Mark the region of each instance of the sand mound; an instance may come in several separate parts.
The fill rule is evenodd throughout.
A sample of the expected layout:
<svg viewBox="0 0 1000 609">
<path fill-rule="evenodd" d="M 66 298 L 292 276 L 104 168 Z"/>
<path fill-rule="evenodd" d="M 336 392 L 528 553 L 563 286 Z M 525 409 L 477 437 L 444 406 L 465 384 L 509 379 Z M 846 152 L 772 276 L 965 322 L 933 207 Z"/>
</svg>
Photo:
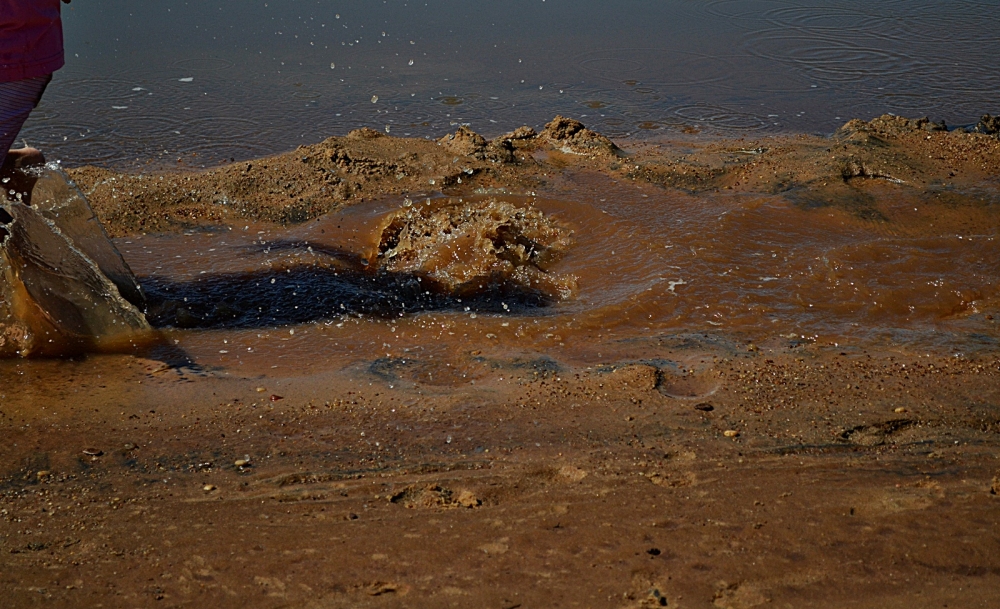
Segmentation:
<svg viewBox="0 0 1000 609">
<path fill-rule="evenodd" d="M 579 121 L 561 116 L 557 116 L 547 124 L 541 136 L 563 151 L 578 154 L 595 154 L 616 156 L 621 150 L 610 139 L 587 128 Z"/>
</svg>

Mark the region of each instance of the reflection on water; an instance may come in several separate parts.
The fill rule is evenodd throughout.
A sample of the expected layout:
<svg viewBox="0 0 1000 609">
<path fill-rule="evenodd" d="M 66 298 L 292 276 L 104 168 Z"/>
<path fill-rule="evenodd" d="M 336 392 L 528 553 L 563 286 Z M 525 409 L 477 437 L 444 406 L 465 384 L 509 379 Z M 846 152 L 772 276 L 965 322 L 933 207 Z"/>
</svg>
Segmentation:
<svg viewBox="0 0 1000 609">
<path fill-rule="evenodd" d="M 971 123 L 994 106 L 1000 86 L 998 20 L 995 3 L 970 0 L 890 0 L 874 3 L 857 0 L 670 0 L 652 3 L 611 3 L 588 0 L 516 1 L 488 4 L 465 0 L 332 4 L 316 0 L 173 2 L 169 1 L 76 3 L 65 8 L 68 60 L 22 135 L 69 164 L 201 166 L 277 152 L 366 125 L 396 135 L 437 136 L 464 122 L 490 137 L 520 124 L 538 126 L 558 113 L 581 117 L 595 129 L 617 138 L 681 130 L 731 135 L 781 130 L 830 132 L 848 117 L 868 117 L 890 112 L 944 119 L 950 124 Z"/>
</svg>

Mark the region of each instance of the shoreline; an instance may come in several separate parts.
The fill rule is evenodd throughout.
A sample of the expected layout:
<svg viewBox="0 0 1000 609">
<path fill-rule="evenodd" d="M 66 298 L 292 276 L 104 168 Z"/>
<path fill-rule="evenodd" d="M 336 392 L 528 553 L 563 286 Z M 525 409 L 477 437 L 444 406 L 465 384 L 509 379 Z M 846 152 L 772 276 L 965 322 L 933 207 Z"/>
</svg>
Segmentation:
<svg viewBox="0 0 1000 609">
<path fill-rule="evenodd" d="M 638 151 L 627 151 L 573 119 L 556 117 L 540 134 L 525 126 L 489 141 L 465 127 L 436 141 L 394 137 L 366 128 L 279 155 L 195 171 L 134 174 L 92 167 L 69 169 L 68 173 L 81 186 L 111 237 L 152 232 L 174 232 L 206 223 L 230 224 L 245 220 L 289 224 L 299 223 L 362 200 L 394 195 L 441 192 L 456 196 L 500 188 L 516 194 L 545 187 L 550 173 L 569 168 L 598 172 L 619 179 L 693 193 L 719 191 L 784 195 L 803 206 L 834 205 L 877 216 L 878 193 L 868 192 L 879 185 L 894 184 L 913 197 L 964 196 L 964 191 L 993 186 L 1000 169 L 1000 139 L 994 134 L 949 131 L 927 120 L 885 116 L 867 122 L 852 119 L 830 137 L 793 135 L 671 143 L 643 143 Z M 981 123 L 987 131 L 996 125 L 988 121 Z"/>
</svg>

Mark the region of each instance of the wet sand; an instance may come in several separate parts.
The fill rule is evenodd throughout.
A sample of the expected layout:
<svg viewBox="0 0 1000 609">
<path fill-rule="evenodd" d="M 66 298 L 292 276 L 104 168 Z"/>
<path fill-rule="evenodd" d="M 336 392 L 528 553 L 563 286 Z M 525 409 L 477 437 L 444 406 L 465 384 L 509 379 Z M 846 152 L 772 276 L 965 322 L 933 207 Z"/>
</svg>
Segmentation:
<svg viewBox="0 0 1000 609">
<path fill-rule="evenodd" d="M 572 328 L 558 315 L 523 301 L 511 315 L 483 300 L 476 321 L 456 318 L 467 303 L 437 303 L 409 321 L 347 301 L 369 320 L 343 320 L 344 328 L 280 317 L 273 327 L 229 327 L 217 311 L 164 312 L 166 344 L 149 352 L 58 360 L 0 360 L 0 587 L 13 606 L 133 606 L 376 607 L 439 606 L 728 607 L 989 607 L 1000 584 L 1000 475 L 996 299 L 986 286 L 963 307 L 890 318 L 904 330 L 941 318 L 943 343 L 888 341 L 853 334 L 783 335 L 762 314 L 722 329 L 689 319 L 646 327 L 636 311 L 656 313 L 651 297 Z M 197 173 L 126 175 L 89 167 L 72 172 L 141 279 L 169 260 L 150 239 L 171 232 L 213 244 L 231 233 L 302 231 L 324 226 L 324 214 L 395 197 L 536 197 L 545 213 L 588 223 L 580 208 L 543 203 L 585 197 L 671 197 L 690 204 L 730 192 L 787 199 L 792 209 L 838 213 L 837 219 L 929 237 L 943 232 L 924 217 L 902 217 L 899 203 L 933 206 L 933 220 L 992 227 L 1000 142 L 990 135 L 936 131 L 926 123 L 885 117 L 868 123 L 852 122 L 831 138 L 800 136 L 756 140 L 667 142 L 625 152 L 573 121 L 556 119 L 539 136 L 523 129 L 489 142 L 464 129 L 438 143 L 362 131 L 278 156 Z M 185 259 L 160 275 L 200 272 Z M 840 320 L 867 312 L 827 310 Z M 586 269 L 575 268 L 587 297 Z"/>
<path fill-rule="evenodd" d="M 832 136 L 778 136 L 758 139 L 669 141 L 626 152 L 572 119 L 556 118 L 539 135 L 526 126 L 488 141 L 464 127 L 438 141 L 393 137 L 365 128 L 281 155 L 199 172 L 124 174 L 93 167 L 71 170 L 71 175 L 86 192 L 111 236 L 152 232 L 177 231 L 211 222 L 263 221 L 285 223 L 305 221 L 352 203 L 387 195 L 441 191 L 455 195 L 496 188 L 518 194 L 556 184 L 564 169 L 599 172 L 621 180 L 654 184 L 696 193 L 720 190 L 751 193 L 783 194 L 806 206 L 838 206 L 867 217 L 878 217 L 877 196 L 868 190 L 887 183 L 901 187 L 893 192 L 919 199 L 985 200 L 990 203 L 997 195 L 981 190 L 994 186 L 1000 165 L 1000 140 L 994 137 L 996 125 L 980 123 L 989 134 L 947 130 L 927 120 L 885 116 L 868 122 L 850 121 Z"/>
</svg>

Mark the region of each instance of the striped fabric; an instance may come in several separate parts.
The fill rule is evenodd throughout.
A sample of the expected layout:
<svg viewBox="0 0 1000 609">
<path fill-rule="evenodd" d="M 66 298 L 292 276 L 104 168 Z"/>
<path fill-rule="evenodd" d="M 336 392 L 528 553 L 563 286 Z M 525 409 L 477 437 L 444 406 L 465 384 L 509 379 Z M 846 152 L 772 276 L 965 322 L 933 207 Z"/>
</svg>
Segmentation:
<svg viewBox="0 0 1000 609">
<path fill-rule="evenodd" d="M 21 128 L 32 110 L 38 103 L 48 83 L 51 79 L 51 75 L 32 78 L 10 82 L 0 82 L 0 165 L 6 157 L 7 152 L 15 140 Z"/>
</svg>

